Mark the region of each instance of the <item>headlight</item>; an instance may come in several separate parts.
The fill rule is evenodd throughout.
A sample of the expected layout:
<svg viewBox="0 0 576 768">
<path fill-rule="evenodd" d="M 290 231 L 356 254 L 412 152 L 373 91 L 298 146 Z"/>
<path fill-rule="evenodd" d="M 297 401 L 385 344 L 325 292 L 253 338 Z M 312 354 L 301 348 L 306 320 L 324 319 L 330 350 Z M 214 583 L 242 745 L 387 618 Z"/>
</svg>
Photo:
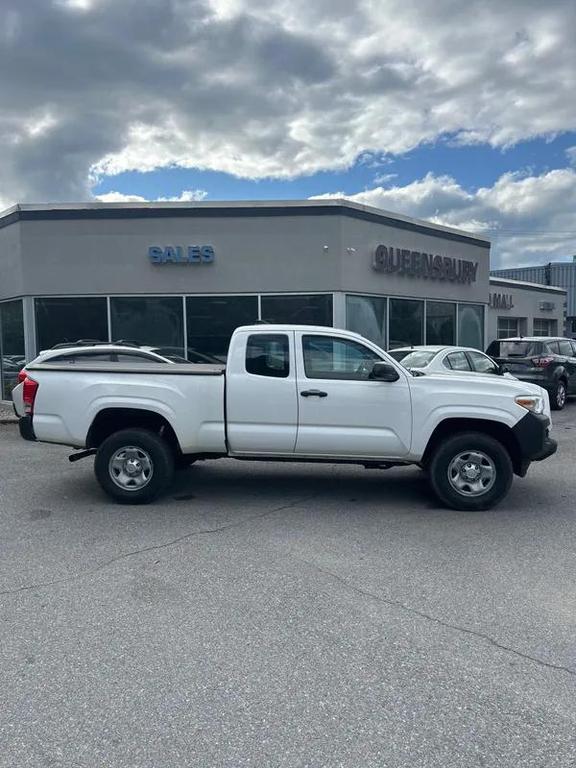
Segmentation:
<svg viewBox="0 0 576 768">
<path fill-rule="evenodd" d="M 539 414 L 543 414 L 545 405 L 543 397 L 536 395 L 526 395 L 524 396 L 518 396 L 515 398 L 515 402 L 522 407 L 534 413 Z"/>
</svg>

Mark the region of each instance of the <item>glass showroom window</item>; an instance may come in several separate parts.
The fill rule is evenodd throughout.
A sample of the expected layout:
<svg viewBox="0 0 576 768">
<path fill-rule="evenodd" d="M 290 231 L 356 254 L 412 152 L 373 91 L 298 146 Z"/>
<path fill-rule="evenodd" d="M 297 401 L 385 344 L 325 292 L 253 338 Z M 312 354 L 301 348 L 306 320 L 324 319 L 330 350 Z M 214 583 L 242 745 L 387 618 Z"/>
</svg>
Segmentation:
<svg viewBox="0 0 576 768">
<path fill-rule="evenodd" d="M 389 302 L 390 307 L 389 312 L 389 348 L 391 349 L 405 346 L 418 345 L 423 344 L 423 332 L 424 302 L 422 301 L 399 299 L 390 299 Z"/>
<path fill-rule="evenodd" d="M 387 302 L 386 298 L 354 295 L 346 295 L 346 328 L 360 334 L 383 348 L 386 344 L 386 316 Z"/>
<path fill-rule="evenodd" d="M 107 303 L 105 298 L 99 297 L 85 297 L 83 298 L 41 298 L 35 300 L 35 311 L 38 351 L 50 348 L 56 344 L 66 342 L 74 342 L 80 339 L 90 339 L 100 341 L 108 341 Z"/>
<path fill-rule="evenodd" d="M 458 344 L 462 346 L 471 347 L 480 349 L 484 349 L 484 307 L 481 305 L 467 304 L 458 304 Z"/>
<path fill-rule="evenodd" d="M 110 301 L 111 315 L 111 335 L 113 340 L 123 340 L 145 346 L 162 347 L 165 355 L 169 353 L 184 357 L 184 342 L 183 303 L 181 297 L 112 297 Z"/>
<path fill-rule="evenodd" d="M 333 326 L 333 300 L 331 294 L 285 295 L 261 296 L 261 309 L 262 319 L 271 323 L 303 324 L 310 325 Z"/>
<path fill-rule="evenodd" d="M 13 387 L 17 384 L 18 373 L 25 363 L 24 328 L 22 301 L 18 300 L 0 304 L 0 347 L 2 380 L 1 397 L 9 400 Z"/>
<path fill-rule="evenodd" d="M 533 335 L 541 337 L 550 336 L 557 336 L 557 321 L 550 319 L 534 319 L 533 324 Z"/>
<path fill-rule="evenodd" d="M 518 326 L 518 318 L 498 317 L 497 326 L 497 338 L 502 339 L 511 337 L 515 337 L 519 335 Z"/>
<path fill-rule="evenodd" d="M 258 301 L 257 296 L 205 296 L 201 297 L 187 297 L 186 303 L 188 349 L 189 356 L 201 354 L 222 361 L 226 360 L 231 335 L 238 326 L 252 324 L 258 320 Z"/>
<path fill-rule="evenodd" d="M 456 340 L 456 305 L 444 302 L 436 302 L 428 301 L 426 304 L 426 343 L 436 345 L 454 345 Z"/>
</svg>

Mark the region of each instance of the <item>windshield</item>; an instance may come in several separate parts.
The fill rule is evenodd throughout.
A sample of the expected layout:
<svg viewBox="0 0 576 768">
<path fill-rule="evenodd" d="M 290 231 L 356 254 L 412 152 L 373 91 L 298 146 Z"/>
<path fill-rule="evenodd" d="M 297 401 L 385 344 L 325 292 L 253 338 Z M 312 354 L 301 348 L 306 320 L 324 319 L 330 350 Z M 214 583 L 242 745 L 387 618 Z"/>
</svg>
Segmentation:
<svg viewBox="0 0 576 768">
<path fill-rule="evenodd" d="M 492 357 L 501 358 L 522 358 L 540 354 L 542 350 L 542 346 L 541 342 L 526 341 L 522 340 L 506 341 L 492 341 L 486 353 Z"/>
<path fill-rule="evenodd" d="M 434 351 L 418 350 L 409 351 L 403 350 L 405 351 L 393 351 L 389 353 L 393 358 L 399 362 L 406 368 L 422 368 L 428 365 L 438 353 Z"/>
</svg>

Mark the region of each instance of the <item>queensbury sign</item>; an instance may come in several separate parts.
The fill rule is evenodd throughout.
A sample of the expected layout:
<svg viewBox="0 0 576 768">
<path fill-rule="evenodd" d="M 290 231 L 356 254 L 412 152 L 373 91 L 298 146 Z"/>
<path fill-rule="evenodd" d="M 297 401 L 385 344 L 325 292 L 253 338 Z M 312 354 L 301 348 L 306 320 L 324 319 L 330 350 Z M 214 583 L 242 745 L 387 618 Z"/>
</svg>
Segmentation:
<svg viewBox="0 0 576 768">
<path fill-rule="evenodd" d="M 469 284 L 475 282 L 477 277 L 478 263 L 472 261 L 422 252 L 379 245 L 374 252 L 373 268 L 380 272 L 404 276 Z"/>
<path fill-rule="evenodd" d="M 204 245 L 174 246 L 170 245 L 168 246 L 150 246 L 148 249 L 148 257 L 153 264 L 163 265 L 164 264 L 206 264 L 213 263 L 215 259 L 215 252 L 213 246 L 209 245 Z"/>
</svg>

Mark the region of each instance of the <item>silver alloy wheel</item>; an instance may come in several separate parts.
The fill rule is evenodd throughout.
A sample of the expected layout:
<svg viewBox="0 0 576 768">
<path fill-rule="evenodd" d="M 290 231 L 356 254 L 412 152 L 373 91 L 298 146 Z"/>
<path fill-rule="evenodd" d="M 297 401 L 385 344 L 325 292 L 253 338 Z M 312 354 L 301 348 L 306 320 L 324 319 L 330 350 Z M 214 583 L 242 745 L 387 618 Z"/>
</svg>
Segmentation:
<svg viewBox="0 0 576 768">
<path fill-rule="evenodd" d="M 117 450 L 110 459 L 108 468 L 110 477 L 115 484 L 123 490 L 130 491 L 136 491 L 141 489 L 149 483 L 153 474 L 153 463 L 151 457 L 146 451 L 139 447 L 130 446 L 126 446 Z"/>
<path fill-rule="evenodd" d="M 562 382 L 558 382 L 556 394 L 556 401 L 559 408 L 563 408 L 566 402 L 566 385 Z"/>
<path fill-rule="evenodd" d="M 448 478 L 451 486 L 457 493 L 469 497 L 476 497 L 487 493 L 494 485 L 497 473 L 495 464 L 491 457 L 481 451 L 463 451 L 453 458 L 448 467 Z"/>
</svg>

